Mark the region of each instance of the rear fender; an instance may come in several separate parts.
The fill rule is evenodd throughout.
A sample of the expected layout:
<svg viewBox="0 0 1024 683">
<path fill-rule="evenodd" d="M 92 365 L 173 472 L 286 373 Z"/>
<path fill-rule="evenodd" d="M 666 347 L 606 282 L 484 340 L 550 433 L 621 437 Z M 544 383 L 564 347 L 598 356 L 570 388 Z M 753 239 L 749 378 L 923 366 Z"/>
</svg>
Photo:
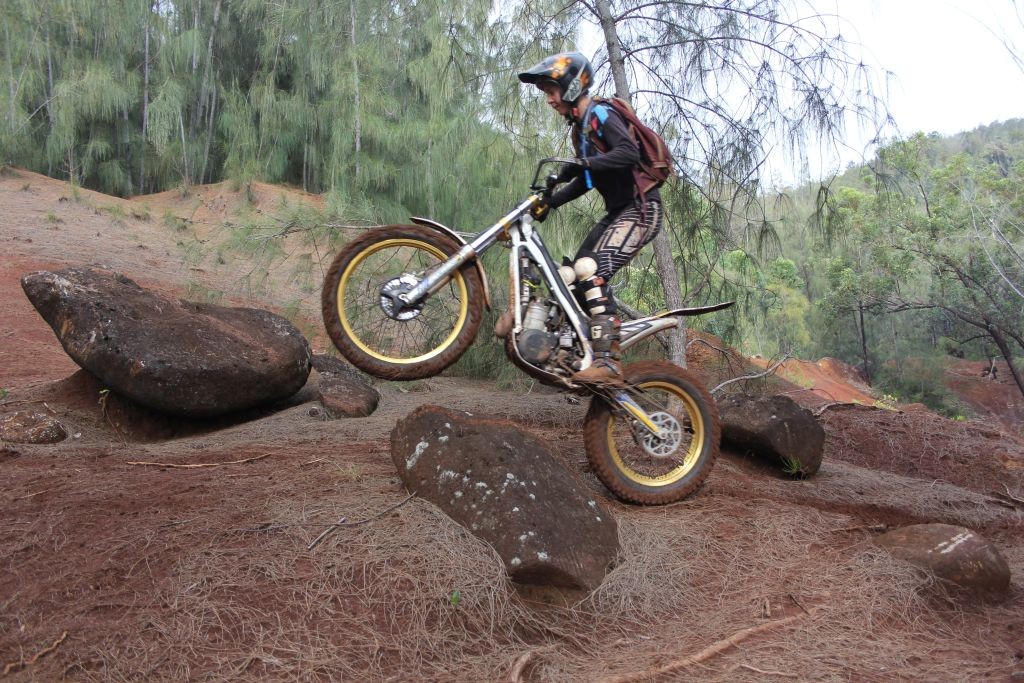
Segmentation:
<svg viewBox="0 0 1024 683">
<path fill-rule="evenodd" d="M 699 315 L 725 309 L 733 305 L 735 301 L 730 301 L 709 306 L 677 309 L 659 312 L 651 316 L 622 323 L 620 332 L 621 338 L 621 348 L 625 349 L 646 338 L 661 331 L 677 327 L 679 323 L 678 318 Z"/>
<path fill-rule="evenodd" d="M 468 244 L 466 240 L 454 231 L 446 226 L 430 219 L 419 217 L 410 217 L 413 223 L 424 226 L 433 228 L 457 241 L 460 245 L 464 245 Z M 488 281 L 480 259 L 476 257 L 473 262 L 477 270 L 484 288 L 485 305 L 489 312 L 491 309 L 491 300 Z"/>
</svg>

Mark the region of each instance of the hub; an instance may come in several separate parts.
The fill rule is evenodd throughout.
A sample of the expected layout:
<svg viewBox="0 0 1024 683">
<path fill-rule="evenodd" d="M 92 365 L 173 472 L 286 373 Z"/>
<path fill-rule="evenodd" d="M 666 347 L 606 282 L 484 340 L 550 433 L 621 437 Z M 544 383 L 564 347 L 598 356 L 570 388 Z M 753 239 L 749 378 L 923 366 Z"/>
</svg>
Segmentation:
<svg viewBox="0 0 1024 683">
<path fill-rule="evenodd" d="M 406 273 L 387 282 L 381 287 L 380 292 L 379 304 L 381 308 L 390 318 L 404 322 L 417 317 L 422 311 L 423 305 L 422 301 L 415 305 L 408 305 L 400 297 L 415 288 L 421 280 L 413 274 Z"/>
</svg>

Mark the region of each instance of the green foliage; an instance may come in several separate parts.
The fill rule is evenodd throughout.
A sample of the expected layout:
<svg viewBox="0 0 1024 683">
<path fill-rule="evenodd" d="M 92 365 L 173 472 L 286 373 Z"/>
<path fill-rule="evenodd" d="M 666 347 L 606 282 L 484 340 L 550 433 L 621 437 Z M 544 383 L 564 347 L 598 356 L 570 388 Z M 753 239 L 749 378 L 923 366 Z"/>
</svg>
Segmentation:
<svg viewBox="0 0 1024 683">
<path fill-rule="evenodd" d="M 127 4 L 110 0 L 70 3 L 10 1 L 0 11 L 3 27 L 3 72 L 7 87 L 0 89 L 0 143 L 5 163 L 14 163 L 113 194 L 128 195 L 232 177 L 244 183 L 254 179 L 292 183 L 315 192 L 341 188 L 347 195 L 370 194 L 384 214 L 433 213 L 445 206 L 450 220 L 457 219 L 467 178 L 475 188 L 501 184 L 508 148 L 485 114 L 492 48 L 487 29 L 492 4 L 471 0 L 445 4 L 400 2 L 385 6 L 366 2 L 270 4 L 249 0 Z"/>
<path fill-rule="evenodd" d="M 177 216 L 172 211 L 166 211 L 162 217 L 162 221 L 165 226 L 177 232 L 185 232 L 188 228 L 188 221 Z"/>
<path fill-rule="evenodd" d="M 944 384 L 944 372 L 945 362 L 942 357 L 933 355 L 887 363 L 879 372 L 876 379 L 876 387 L 890 397 L 894 397 L 904 403 L 920 403 L 937 412 L 951 418 L 971 413 L 969 409 Z"/>
<path fill-rule="evenodd" d="M 826 188 L 806 187 L 793 191 L 790 201 L 769 217 L 779 226 L 781 258 L 758 255 L 758 240 L 735 229 L 737 248 L 724 251 L 719 263 L 725 281 L 735 287 L 744 319 L 736 323 L 746 352 L 773 352 L 787 344 L 803 356 L 834 356 L 867 370 L 876 386 L 904 400 L 923 402 L 950 415 L 964 414 L 941 383 L 941 364 L 926 372 L 907 359 L 936 359 L 951 351 L 977 360 L 996 356 L 1013 363 L 1024 350 L 1024 260 L 1024 226 L 1021 222 L 1024 192 L 1024 125 L 1020 119 L 947 138 L 918 134 L 883 146 L 870 166 L 850 170 Z M 805 345 L 793 342 L 794 320 L 801 319 L 810 336 Z"/>
<path fill-rule="evenodd" d="M 807 473 L 802 463 L 796 457 L 786 456 L 782 458 L 783 472 L 791 477 L 801 478 L 805 477 Z"/>
</svg>

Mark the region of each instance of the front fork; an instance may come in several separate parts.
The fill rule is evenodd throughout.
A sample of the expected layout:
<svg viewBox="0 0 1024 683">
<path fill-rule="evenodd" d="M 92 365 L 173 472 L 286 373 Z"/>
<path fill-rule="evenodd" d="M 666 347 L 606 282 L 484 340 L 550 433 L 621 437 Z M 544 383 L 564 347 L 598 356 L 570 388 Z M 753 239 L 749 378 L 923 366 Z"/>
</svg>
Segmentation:
<svg viewBox="0 0 1024 683">
<path fill-rule="evenodd" d="M 595 394 L 610 405 L 633 419 L 645 430 L 659 440 L 666 438 L 666 434 L 653 421 L 644 409 L 631 397 L 626 389 L 612 388 L 594 390 Z"/>
<path fill-rule="evenodd" d="M 482 232 L 471 242 L 462 246 L 458 252 L 431 272 L 411 290 L 398 295 L 403 307 L 415 306 L 423 299 L 441 289 L 456 270 L 469 261 L 476 258 L 496 243 L 500 236 L 507 233 L 510 226 L 527 212 L 541 198 L 537 195 L 532 195 L 497 222 Z"/>
<path fill-rule="evenodd" d="M 615 390 L 611 396 L 611 400 L 628 414 L 638 421 L 643 427 L 653 435 L 660 439 L 664 438 L 662 431 L 651 419 L 639 404 L 623 390 Z"/>
</svg>

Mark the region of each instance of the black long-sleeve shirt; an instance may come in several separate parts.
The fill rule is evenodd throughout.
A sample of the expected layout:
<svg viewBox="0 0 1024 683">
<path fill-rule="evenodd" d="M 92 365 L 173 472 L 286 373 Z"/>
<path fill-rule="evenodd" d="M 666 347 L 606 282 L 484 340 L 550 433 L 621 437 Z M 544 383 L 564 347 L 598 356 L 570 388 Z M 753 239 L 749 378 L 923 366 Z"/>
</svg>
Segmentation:
<svg viewBox="0 0 1024 683">
<path fill-rule="evenodd" d="M 589 133 L 584 150 L 580 134 L 582 124 L 575 125 L 572 132 L 573 142 L 578 157 L 586 159 L 588 164 L 593 187 L 602 195 L 609 213 L 618 211 L 633 203 L 636 197 L 636 182 L 632 172 L 640 160 L 639 149 L 622 116 L 609 105 L 599 102 L 593 102 L 583 120 Z M 588 190 L 583 167 L 572 165 L 564 168 L 559 176 L 559 182 L 567 183 L 553 193 L 549 203 L 552 208 L 556 208 L 585 194 Z M 659 192 L 655 189 L 646 193 L 646 199 L 660 200 Z"/>
</svg>

